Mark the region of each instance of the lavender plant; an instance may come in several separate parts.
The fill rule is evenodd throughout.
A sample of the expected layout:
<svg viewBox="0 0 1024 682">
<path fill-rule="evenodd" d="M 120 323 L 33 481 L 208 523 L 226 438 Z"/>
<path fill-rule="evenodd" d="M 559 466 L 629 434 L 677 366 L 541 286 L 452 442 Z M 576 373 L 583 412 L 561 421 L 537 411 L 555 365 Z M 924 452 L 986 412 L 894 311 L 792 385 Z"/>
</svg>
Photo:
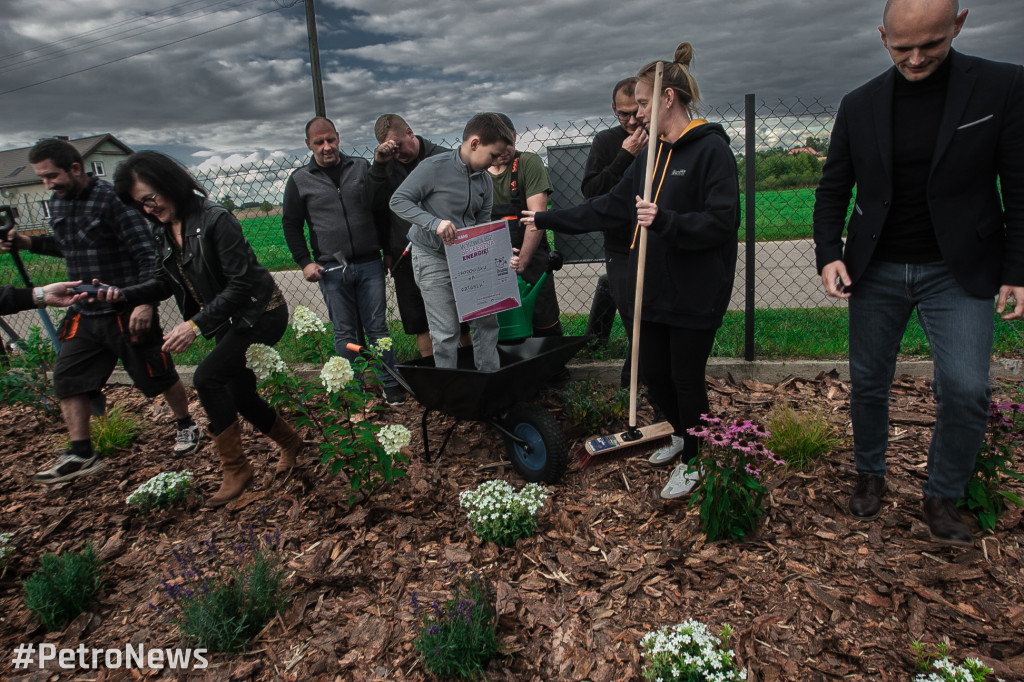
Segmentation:
<svg viewBox="0 0 1024 682">
<path fill-rule="evenodd" d="M 487 662 L 498 653 L 496 614 L 488 586 L 480 574 L 474 571 L 469 577 L 458 575 L 453 590 L 453 597 L 442 604 L 437 599 L 425 606 L 414 591 L 409 602 L 413 611 L 420 621 L 420 628 L 413 642 L 420 655 L 426 670 L 440 678 L 483 678 Z"/>
<path fill-rule="evenodd" d="M 680 624 L 664 627 L 646 634 L 640 642 L 646 662 L 642 670 L 643 677 L 648 680 L 660 682 L 730 682 L 746 680 L 746 671 L 736 665 L 733 651 L 726 646 L 733 630 L 724 624 L 718 637 L 713 636 L 703 623 L 690 619 Z"/>
<path fill-rule="evenodd" d="M 59 629 L 84 610 L 100 590 L 102 583 L 102 564 L 91 544 L 78 552 L 65 552 L 58 555 L 44 553 L 40 561 L 40 567 L 23 584 L 25 604 L 40 620 L 48 632 Z"/>
<path fill-rule="evenodd" d="M 976 513 L 982 530 L 993 532 L 998 518 L 1006 508 L 1007 502 L 1019 506 L 1024 506 L 1024 500 L 1017 494 L 1003 487 L 1003 481 L 1010 478 L 1024 483 L 1024 474 L 1017 470 L 1015 462 L 1024 451 L 1024 405 L 1010 402 L 997 403 L 993 401 L 990 406 L 989 423 L 987 438 L 976 458 L 974 474 L 968 483 L 961 505 Z"/>
<path fill-rule="evenodd" d="M 169 577 L 160 582 L 170 602 L 170 606 L 156 607 L 151 602 L 150 607 L 170 619 L 184 637 L 199 647 L 215 651 L 238 651 L 250 642 L 276 614 L 287 606 L 287 598 L 283 584 L 285 573 L 282 559 L 276 549 L 280 544 L 280 534 L 259 536 L 251 526 L 234 543 L 211 532 L 210 539 L 203 542 L 199 553 L 190 547 L 172 552 L 177 568 L 168 570 Z"/>
<path fill-rule="evenodd" d="M 689 506 L 699 506 L 702 527 L 708 540 L 734 539 L 742 540 L 755 531 L 764 513 L 762 502 L 765 490 L 761 482 L 767 467 L 785 464 L 765 446 L 763 441 L 771 436 L 765 428 L 748 420 L 725 421 L 711 414 L 703 414 L 701 418 L 704 425 L 689 429 L 689 433 L 702 439 L 699 461 L 704 473 Z"/>
</svg>

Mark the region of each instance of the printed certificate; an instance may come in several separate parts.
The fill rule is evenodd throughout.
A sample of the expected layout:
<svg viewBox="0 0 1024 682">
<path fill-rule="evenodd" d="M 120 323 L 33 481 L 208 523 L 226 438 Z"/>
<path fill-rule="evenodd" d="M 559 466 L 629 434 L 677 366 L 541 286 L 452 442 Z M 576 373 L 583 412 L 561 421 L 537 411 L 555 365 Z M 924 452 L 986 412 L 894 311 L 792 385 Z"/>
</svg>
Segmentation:
<svg viewBox="0 0 1024 682">
<path fill-rule="evenodd" d="M 507 221 L 502 220 L 458 229 L 454 243 L 445 247 L 458 314 L 461 322 L 519 307 L 521 303 L 516 273 L 511 268 L 512 249 Z"/>
</svg>

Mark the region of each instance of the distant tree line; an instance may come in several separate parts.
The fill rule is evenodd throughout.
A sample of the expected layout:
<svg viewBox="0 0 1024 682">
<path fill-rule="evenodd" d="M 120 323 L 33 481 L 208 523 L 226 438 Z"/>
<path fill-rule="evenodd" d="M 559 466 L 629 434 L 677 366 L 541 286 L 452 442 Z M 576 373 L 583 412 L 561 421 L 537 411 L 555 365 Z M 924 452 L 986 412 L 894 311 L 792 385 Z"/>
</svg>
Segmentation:
<svg viewBox="0 0 1024 682">
<path fill-rule="evenodd" d="M 806 151 L 791 153 L 793 149 L 779 148 L 755 152 L 755 181 L 757 190 L 778 190 L 815 187 L 821 176 L 822 161 L 818 157 L 824 158 L 828 148 L 828 139 L 811 136 L 804 140 L 804 146 L 814 152 Z M 736 156 L 739 169 L 739 179 L 741 190 L 745 187 L 746 177 L 745 155 L 740 154 Z"/>
</svg>

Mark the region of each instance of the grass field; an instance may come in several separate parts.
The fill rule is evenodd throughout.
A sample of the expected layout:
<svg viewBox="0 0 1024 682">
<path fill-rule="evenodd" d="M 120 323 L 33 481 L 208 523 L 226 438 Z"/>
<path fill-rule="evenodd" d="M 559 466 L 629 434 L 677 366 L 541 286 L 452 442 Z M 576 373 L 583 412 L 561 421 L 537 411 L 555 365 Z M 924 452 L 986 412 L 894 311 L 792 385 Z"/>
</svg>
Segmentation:
<svg viewBox="0 0 1024 682">
<path fill-rule="evenodd" d="M 845 359 L 848 354 L 848 329 L 846 308 L 820 308 L 816 309 L 761 309 L 756 312 L 755 354 L 758 359 L 804 358 Z M 743 358 L 744 313 L 730 310 L 717 334 L 712 357 Z M 626 338 L 620 321 L 617 317 L 608 345 L 599 349 L 584 348 L 575 357 L 579 360 L 609 360 L 625 358 Z M 1019 355 L 1024 347 L 1024 339 L 1006 322 L 996 317 L 993 355 Z M 901 356 L 914 358 L 930 358 L 930 347 L 914 314 L 901 344 Z M 397 359 L 401 362 L 418 357 L 413 337 L 403 333 L 399 322 L 389 324 Z M 302 357 L 290 328 L 276 347 L 288 363 L 309 362 L 309 357 Z M 196 364 L 212 349 L 212 341 L 199 341 L 183 355 L 175 356 L 175 362 L 184 365 Z M 561 320 L 567 335 L 583 335 L 588 316 L 563 314 Z M 327 348 L 331 345 L 330 335 L 324 335 Z"/>
<path fill-rule="evenodd" d="M 756 213 L 758 241 L 788 240 L 810 238 L 813 208 L 813 188 L 758 192 Z M 280 214 L 243 218 L 239 219 L 243 232 L 263 265 L 273 271 L 293 269 L 295 265 L 285 243 Z M 45 283 L 63 279 L 65 275 L 63 264 L 59 259 L 25 253 L 23 259 L 33 279 Z M 20 279 L 10 259 L 0 255 L 0 284 L 21 284 Z M 746 237 L 741 221 L 739 238 L 742 242 Z M 741 213 L 743 209 L 743 200 L 741 196 Z"/>
</svg>

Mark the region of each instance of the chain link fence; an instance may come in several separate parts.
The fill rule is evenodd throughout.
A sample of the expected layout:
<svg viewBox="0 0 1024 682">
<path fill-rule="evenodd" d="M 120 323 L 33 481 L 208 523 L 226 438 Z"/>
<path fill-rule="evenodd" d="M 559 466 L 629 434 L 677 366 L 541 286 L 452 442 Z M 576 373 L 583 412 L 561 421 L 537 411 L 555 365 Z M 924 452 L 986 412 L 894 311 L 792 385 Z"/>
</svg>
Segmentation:
<svg viewBox="0 0 1024 682">
<path fill-rule="evenodd" d="M 782 340 L 794 325 L 846 323 L 841 305 L 825 296 L 814 268 L 811 223 L 814 187 L 819 179 L 835 108 L 818 100 L 795 100 L 756 104 L 750 95 L 744 105 L 707 110 L 704 117 L 724 125 L 737 155 L 741 191 L 753 196 L 744 196 L 738 267 L 730 311 L 714 352 L 749 357 L 779 355 Z M 281 228 L 281 205 L 285 184 L 292 171 L 308 162 L 308 157 L 284 158 L 276 156 L 267 161 L 240 167 L 193 172 L 213 198 L 234 211 L 261 262 L 273 272 L 291 306 L 305 305 L 327 319 L 327 311 L 316 285 L 306 282 L 290 257 Z M 519 132 L 517 149 L 539 153 L 546 163 L 554 189 L 550 202 L 555 209 L 583 202 L 580 188 L 591 141 L 596 132 L 618 125 L 617 120 L 587 119 L 532 127 Z M 604 263 L 600 234 L 572 238 L 552 234 L 553 246 L 566 256 L 566 266 L 554 276 L 566 333 L 584 333 Z M 21 198 L 19 229 L 47 229 L 45 195 Z M 64 279 L 63 263 L 58 259 L 26 254 L 25 261 L 36 283 Z M 32 313 L 6 317 L 7 324 L 22 335 L 38 321 Z M 7 256 L 0 257 L 0 284 L 21 284 Z M 181 320 L 170 301 L 161 308 L 164 327 Z M 372 159 L 370 147 L 342 149 L 348 155 Z M 397 322 L 397 307 L 389 278 L 388 307 L 390 317 Z M 452 149 L 459 144 L 459 139 L 432 139 L 435 143 Z M 391 326 L 396 335 L 403 333 L 397 323 Z"/>
</svg>

